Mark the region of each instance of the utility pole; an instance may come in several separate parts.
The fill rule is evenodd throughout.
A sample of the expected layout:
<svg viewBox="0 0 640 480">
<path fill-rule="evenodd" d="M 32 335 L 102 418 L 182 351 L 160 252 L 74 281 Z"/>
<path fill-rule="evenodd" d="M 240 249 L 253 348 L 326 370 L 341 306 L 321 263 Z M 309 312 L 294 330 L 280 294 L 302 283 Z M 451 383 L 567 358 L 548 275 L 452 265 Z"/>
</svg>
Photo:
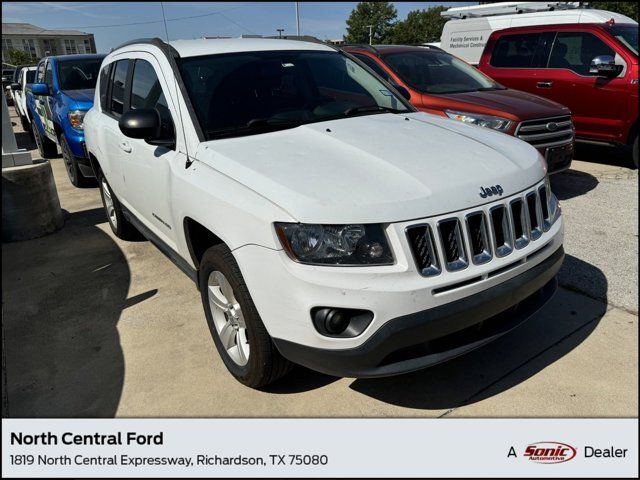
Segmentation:
<svg viewBox="0 0 640 480">
<path fill-rule="evenodd" d="M 283 33 L 284 29 L 276 29 L 278 33 L 280 39 L 281 37 L 282 39 L 282 31 Z"/>
<path fill-rule="evenodd" d="M 373 25 L 368 25 L 364 27 L 369 29 L 369 45 L 372 45 L 372 33 Z"/>
<path fill-rule="evenodd" d="M 300 28 L 299 9 L 299 2 L 295 2 L 296 20 L 296 31 L 297 36 L 300 36 Z"/>
</svg>

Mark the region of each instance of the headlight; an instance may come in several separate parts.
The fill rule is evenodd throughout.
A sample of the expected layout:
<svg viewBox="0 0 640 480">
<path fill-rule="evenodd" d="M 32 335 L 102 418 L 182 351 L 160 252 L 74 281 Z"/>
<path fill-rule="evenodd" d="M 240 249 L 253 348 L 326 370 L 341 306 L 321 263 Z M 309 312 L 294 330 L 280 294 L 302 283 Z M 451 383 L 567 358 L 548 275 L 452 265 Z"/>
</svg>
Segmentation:
<svg viewBox="0 0 640 480">
<path fill-rule="evenodd" d="M 477 114 L 473 113 L 444 110 L 447 116 L 452 119 L 471 124 L 504 132 L 508 130 L 512 126 L 512 122 L 506 119 L 499 117 Z"/>
<path fill-rule="evenodd" d="M 79 110 L 76 110 L 68 112 L 68 118 L 71 125 L 73 129 L 79 130 L 83 130 L 83 121 L 86 111 Z"/>
<path fill-rule="evenodd" d="M 393 256 L 381 225 L 365 225 L 361 224 L 339 225 L 325 225 L 282 223 L 276 223 L 275 228 L 284 249 L 292 259 L 301 263 L 328 265 L 387 265 L 393 263 Z"/>
</svg>

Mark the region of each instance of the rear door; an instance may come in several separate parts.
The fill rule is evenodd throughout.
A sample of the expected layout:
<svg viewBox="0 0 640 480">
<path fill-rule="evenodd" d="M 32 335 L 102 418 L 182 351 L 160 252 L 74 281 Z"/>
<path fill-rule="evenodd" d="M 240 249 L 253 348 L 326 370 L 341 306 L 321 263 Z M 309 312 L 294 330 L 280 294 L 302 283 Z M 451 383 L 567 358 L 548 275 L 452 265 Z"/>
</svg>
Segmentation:
<svg viewBox="0 0 640 480">
<path fill-rule="evenodd" d="M 490 54 L 483 55 L 483 61 L 480 68 L 484 73 L 505 86 L 515 89 L 535 93 L 537 89 L 537 77 L 540 68 L 545 68 L 548 55 L 555 33 L 551 32 L 523 32 L 502 34 L 494 33 L 495 41 L 490 41 L 487 47 Z"/>
<path fill-rule="evenodd" d="M 623 58 L 616 54 L 615 44 L 595 30 L 587 31 L 578 29 L 558 31 L 552 46 L 546 68 L 537 71 L 535 93 L 567 106 L 571 109 L 578 137 L 582 137 L 605 141 L 625 141 L 619 136 L 623 129 L 621 113 L 627 110 L 625 103 L 629 101 L 625 75 L 626 69 L 616 78 L 604 78 L 589 74 L 590 62 L 597 56 L 606 55 L 616 57 L 616 63 L 627 65 Z"/>
</svg>

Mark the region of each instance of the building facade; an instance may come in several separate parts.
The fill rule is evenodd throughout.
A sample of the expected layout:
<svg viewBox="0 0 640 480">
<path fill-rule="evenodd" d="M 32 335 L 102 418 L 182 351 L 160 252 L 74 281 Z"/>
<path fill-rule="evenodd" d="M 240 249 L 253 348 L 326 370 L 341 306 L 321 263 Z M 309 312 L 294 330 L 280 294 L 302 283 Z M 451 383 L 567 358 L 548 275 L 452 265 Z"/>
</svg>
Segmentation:
<svg viewBox="0 0 640 480">
<path fill-rule="evenodd" d="M 73 30 L 50 30 L 26 23 L 2 23 L 2 62 L 9 62 L 8 52 L 12 49 L 21 50 L 29 53 L 34 62 L 44 56 L 53 55 L 96 53 L 94 34 Z"/>
</svg>

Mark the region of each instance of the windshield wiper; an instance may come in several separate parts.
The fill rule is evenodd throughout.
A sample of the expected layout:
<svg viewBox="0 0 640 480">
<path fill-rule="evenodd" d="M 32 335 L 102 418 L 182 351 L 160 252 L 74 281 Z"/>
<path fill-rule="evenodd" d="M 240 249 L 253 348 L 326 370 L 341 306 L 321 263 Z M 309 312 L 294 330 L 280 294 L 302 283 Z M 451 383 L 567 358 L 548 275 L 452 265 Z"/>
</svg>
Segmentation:
<svg viewBox="0 0 640 480">
<path fill-rule="evenodd" d="M 385 113 L 383 112 L 392 113 L 408 113 L 408 110 L 401 110 L 382 106 L 376 105 L 366 105 L 364 106 L 360 106 L 352 107 L 344 111 L 343 114 L 345 116 L 350 116 L 357 113 L 376 112 Z"/>
<path fill-rule="evenodd" d="M 246 124 L 246 127 L 252 128 L 256 127 L 271 126 L 282 126 L 297 125 L 303 123 L 303 120 L 299 119 L 288 119 L 268 117 L 266 118 L 257 118 L 249 120 Z"/>
</svg>

